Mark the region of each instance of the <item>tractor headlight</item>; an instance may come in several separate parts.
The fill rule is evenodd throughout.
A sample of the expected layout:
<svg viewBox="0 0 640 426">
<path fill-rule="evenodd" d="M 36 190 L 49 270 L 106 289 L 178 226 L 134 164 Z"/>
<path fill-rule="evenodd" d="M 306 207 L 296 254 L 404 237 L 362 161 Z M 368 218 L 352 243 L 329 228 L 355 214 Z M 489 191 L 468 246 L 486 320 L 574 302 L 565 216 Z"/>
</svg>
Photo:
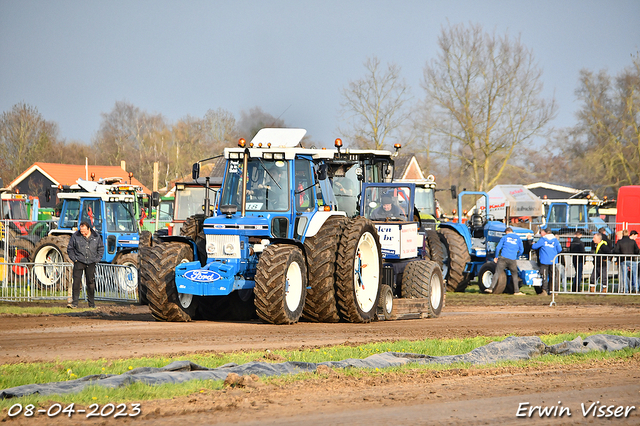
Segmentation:
<svg viewBox="0 0 640 426">
<path fill-rule="evenodd" d="M 217 247 L 215 243 L 210 243 L 206 245 L 207 254 L 210 255 L 215 255 L 217 251 Z"/>
<path fill-rule="evenodd" d="M 231 255 L 235 253 L 235 245 L 232 243 L 228 243 L 224 245 L 223 250 L 224 254 L 227 255 Z"/>
</svg>

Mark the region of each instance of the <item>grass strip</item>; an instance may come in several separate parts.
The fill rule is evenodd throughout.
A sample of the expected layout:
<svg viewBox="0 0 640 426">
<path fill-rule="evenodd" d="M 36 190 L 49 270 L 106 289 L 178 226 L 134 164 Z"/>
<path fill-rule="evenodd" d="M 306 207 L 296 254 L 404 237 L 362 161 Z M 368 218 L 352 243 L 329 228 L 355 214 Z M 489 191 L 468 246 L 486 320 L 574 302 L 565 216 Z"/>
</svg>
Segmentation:
<svg viewBox="0 0 640 426">
<path fill-rule="evenodd" d="M 372 343 L 354 347 L 341 345 L 331 347 L 290 351 L 285 350 L 202 354 L 194 354 L 178 357 L 133 358 L 114 360 L 70 361 L 51 363 L 25 363 L 0 366 L 0 389 L 35 383 L 44 383 L 71 380 L 91 374 L 120 374 L 140 366 L 162 367 L 174 361 L 187 359 L 204 366 L 214 368 L 230 362 L 241 364 L 251 361 L 278 362 L 290 361 L 317 362 L 340 360 L 350 358 L 365 358 L 373 354 L 391 351 L 426 354 L 434 356 L 463 354 L 492 341 L 502 341 L 505 337 L 480 337 L 461 339 L 427 339 L 419 341 L 407 341 Z M 8 408 L 16 402 L 37 404 L 53 400 L 64 405 L 72 402 L 83 404 L 164 399 L 222 388 L 222 381 L 206 380 L 167 385 L 151 386 L 138 383 L 115 389 L 106 389 L 100 386 L 92 386 L 77 394 L 49 396 L 32 396 L 0 401 L 0 409 Z M 593 352 L 564 356 L 544 355 L 528 361 L 511 361 L 481 366 L 460 364 L 444 365 L 419 365 L 413 364 L 383 369 L 341 369 L 341 374 L 357 377 L 361 375 L 428 370 L 444 370 L 458 368 L 490 368 L 510 366 L 543 365 L 557 364 L 562 365 L 605 359 L 630 357 L 640 349 L 627 349 L 617 352 Z M 573 339 L 579 336 L 585 337 L 595 334 L 608 334 L 635 337 L 640 337 L 640 332 L 633 332 L 614 330 L 604 330 L 584 333 L 554 334 L 539 336 L 545 344 L 550 345 Z M 285 384 L 291 381 L 307 380 L 318 375 L 307 373 L 268 378 L 263 378 L 264 383 Z"/>
</svg>

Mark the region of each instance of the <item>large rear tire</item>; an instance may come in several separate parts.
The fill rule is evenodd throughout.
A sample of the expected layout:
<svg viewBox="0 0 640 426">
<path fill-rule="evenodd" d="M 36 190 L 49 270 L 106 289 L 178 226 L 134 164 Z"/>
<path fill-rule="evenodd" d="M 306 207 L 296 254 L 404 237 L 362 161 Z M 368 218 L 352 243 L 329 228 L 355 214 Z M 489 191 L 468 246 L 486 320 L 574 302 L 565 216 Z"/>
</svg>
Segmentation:
<svg viewBox="0 0 640 426">
<path fill-rule="evenodd" d="M 425 236 L 427 241 L 427 245 L 429 252 L 429 259 L 435 262 L 439 265 L 442 265 L 444 261 L 444 251 L 442 245 L 443 244 L 437 231 L 433 230 L 427 230 Z"/>
<path fill-rule="evenodd" d="M 444 261 L 446 272 L 445 278 L 446 282 L 446 286 L 448 290 L 458 292 L 464 292 L 469 283 L 469 279 L 464 272 L 466 265 L 470 260 L 470 256 L 464 239 L 459 233 L 452 229 L 448 228 L 440 228 L 439 231 L 448 254 Z"/>
<path fill-rule="evenodd" d="M 188 237 L 196 241 L 197 238 L 204 238 L 203 227 L 205 216 L 202 214 L 197 214 L 187 218 L 183 224 L 180 230 L 180 235 Z"/>
<path fill-rule="evenodd" d="M 255 305 L 258 317 L 266 323 L 277 324 L 293 324 L 299 320 L 303 311 L 307 289 L 307 271 L 305 259 L 301 249 L 291 245 L 268 245 L 258 260 L 254 291 Z"/>
<path fill-rule="evenodd" d="M 342 228 L 347 219 L 341 216 L 329 218 L 315 236 L 306 239 L 304 244 L 306 255 L 309 287 L 303 312 L 303 317 L 309 321 L 318 322 L 338 322 L 340 318 L 335 297 L 335 272 L 336 254 Z"/>
<path fill-rule="evenodd" d="M 151 312 L 155 319 L 160 321 L 179 322 L 191 321 L 195 317 L 198 301 L 197 296 L 178 294 L 175 282 L 175 267 L 181 263 L 193 261 L 193 251 L 190 245 L 178 242 L 158 244 L 151 247 L 145 248 L 140 264 L 140 282 L 146 289 L 146 294 Z"/>
<path fill-rule="evenodd" d="M 62 263 L 72 263 L 67 253 L 70 236 L 64 235 L 59 236 L 48 236 L 41 239 L 32 252 L 31 259 L 36 265 L 34 265 L 34 273 L 36 277 L 38 286 L 43 289 L 50 289 L 58 285 L 63 275 L 63 271 L 59 264 Z"/>
<path fill-rule="evenodd" d="M 402 297 L 407 298 L 417 298 L 428 299 L 428 316 L 433 318 L 439 316 L 443 308 L 445 288 L 440 265 L 432 261 L 415 261 L 408 264 L 405 269 L 402 286 Z"/>
<path fill-rule="evenodd" d="M 375 317 L 379 296 L 381 289 L 382 263 L 381 248 L 377 231 L 371 220 L 359 216 L 349 221 L 345 225 L 341 236 L 337 254 L 336 281 L 336 296 L 340 314 L 343 319 L 349 322 L 365 323 L 372 321 Z"/>
</svg>

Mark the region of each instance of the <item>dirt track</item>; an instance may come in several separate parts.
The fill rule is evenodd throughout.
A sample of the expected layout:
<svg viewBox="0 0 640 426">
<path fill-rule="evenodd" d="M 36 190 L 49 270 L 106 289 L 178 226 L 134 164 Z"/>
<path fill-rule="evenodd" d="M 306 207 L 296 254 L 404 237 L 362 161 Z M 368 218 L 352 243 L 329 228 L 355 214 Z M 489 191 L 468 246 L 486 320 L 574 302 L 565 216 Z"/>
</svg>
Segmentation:
<svg viewBox="0 0 640 426">
<path fill-rule="evenodd" d="M 209 391 L 189 397 L 165 401 L 147 401 L 142 403 L 143 415 L 135 420 L 135 424 L 209 424 L 213 423 L 268 424 L 413 424 L 544 423 L 602 423 L 604 419 L 582 416 L 580 404 L 596 402 L 640 407 L 640 356 L 632 359 L 566 367 L 532 366 L 525 369 L 492 369 L 445 372 L 418 372 L 406 375 L 384 374 L 355 379 L 338 374 L 279 387 L 267 386 L 245 390 Z M 386 322 L 367 324 L 320 324 L 302 323 L 291 326 L 275 326 L 253 323 L 198 322 L 192 323 L 155 323 L 144 307 L 101 306 L 96 312 L 34 317 L 3 317 L 0 333 L 0 363 L 77 359 L 115 358 L 245 350 L 286 349 L 367 342 L 509 334 L 528 335 L 613 329 L 638 330 L 640 326 L 640 307 L 635 305 L 619 306 L 490 306 L 449 306 L 439 319 Z M 560 401 L 571 409 L 572 416 L 561 419 L 520 419 L 515 416 L 519 403 L 527 401 L 533 405 L 554 406 Z M 639 410 L 632 410 L 627 418 L 611 420 L 620 424 L 639 424 Z M 29 424 L 26 419 L 13 419 L 12 424 Z M 71 424 L 61 419 L 47 419 L 56 424 Z"/>
<path fill-rule="evenodd" d="M 182 354 L 196 352 L 227 352 L 243 350 L 292 349 L 343 344 L 357 344 L 376 341 L 417 340 L 427 338 L 471 337 L 480 335 L 497 336 L 509 334 L 526 335 L 612 329 L 637 330 L 640 325 L 640 306 L 606 306 L 560 306 L 553 308 L 544 306 L 448 307 L 441 317 L 436 319 L 377 322 L 369 324 L 329 324 L 301 323 L 290 326 L 265 325 L 258 322 L 216 322 L 164 323 L 154 321 L 146 308 L 141 306 L 121 307 L 104 306 L 93 312 L 83 312 L 52 316 L 26 317 L 2 317 L 2 328 L 0 332 L 0 363 L 81 359 L 116 358 Z"/>
</svg>

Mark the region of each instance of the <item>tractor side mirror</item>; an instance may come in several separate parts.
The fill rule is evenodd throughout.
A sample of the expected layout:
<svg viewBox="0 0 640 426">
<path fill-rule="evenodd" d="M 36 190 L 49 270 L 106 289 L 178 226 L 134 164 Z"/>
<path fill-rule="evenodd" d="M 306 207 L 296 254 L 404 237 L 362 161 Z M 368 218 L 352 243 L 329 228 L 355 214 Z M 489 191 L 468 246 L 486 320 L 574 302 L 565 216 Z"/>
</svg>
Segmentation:
<svg viewBox="0 0 640 426">
<path fill-rule="evenodd" d="M 325 164 L 321 164 L 318 169 L 317 178 L 320 181 L 326 180 L 327 178 L 327 172 L 328 166 Z"/>
<path fill-rule="evenodd" d="M 4 179 L 0 178 L 0 188 L 3 188 L 4 187 L 3 180 Z"/>
<path fill-rule="evenodd" d="M 450 189 L 451 193 L 452 200 L 453 199 L 457 199 L 457 190 L 456 185 L 452 185 Z"/>
<path fill-rule="evenodd" d="M 192 178 L 193 180 L 197 180 L 199 178 L 200 172 L 200 164 L 198 163 L 194 163 L 192 167 Z"/>
<path fill-rule="evenodd" d="M 50 202 L 51 198 L 51 189 L 49 188 L 48 187 L 45 191 L 45 200 L 48 202 Z"/>
<path fill-rule="evenodd" d="M 151 200 L 151 206 L 153 207 L 157 207 L 159 204 L 160 199 L 160 195 L 159 192 L 155 191 L 153 193 L 152 191 L 150 202 Z"/>
</svg>

